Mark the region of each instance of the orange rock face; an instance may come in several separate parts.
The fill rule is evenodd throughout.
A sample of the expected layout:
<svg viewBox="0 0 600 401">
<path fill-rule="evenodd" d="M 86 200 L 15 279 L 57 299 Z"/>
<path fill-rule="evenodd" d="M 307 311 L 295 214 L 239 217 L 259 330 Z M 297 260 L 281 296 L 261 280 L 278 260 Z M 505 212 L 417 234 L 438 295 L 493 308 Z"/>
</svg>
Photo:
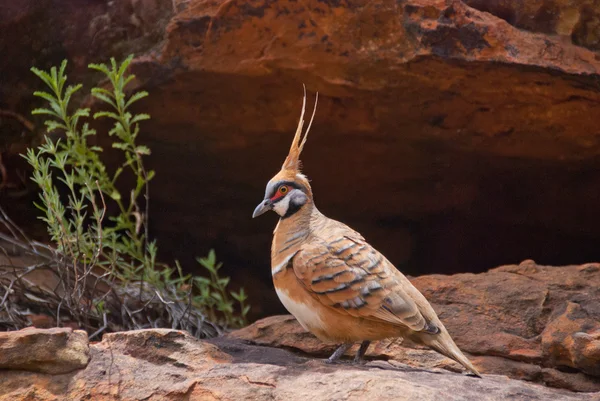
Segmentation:
<svg viewBox="0 0 600 401">
<path fill-rule="evenodd" d="M 600 50 L 600 11 L 594 1 L 580 1 L 576 2 L 570 1 L 525 1 L 481 0 L 466 0 L 465 3 L 479 10 L 488 12 L 506 21 L 512 25 L 529 31 L 560 35 L 571 40 L 574 44 L 595 50 Z"/>
<path fill-rule="evenodd" d="M 518 266 L 504 266 L 482 274 L 460 274 L 452 276 L 431 275 L 414 278 L 413 283 L 430 301 L 459 347 L 470 354 L 474 364 L 482 373 L 506 375 L 510 377 L 540 382 L 577 391 L 600 391 L 599 353 L 600 305 L 600 265 L 553 267 L 540 266 L 531 261 L 527 261 Z M 324 344 L 308 333 L 290 316 L 275 316 L 261 320 L 250 326 L 229 335 L 258 344 L 298 349 L 309 354 L 324 356 L 336 349 L 334 344 Z M 400 361 L 414 366 L 456 369 L 458 365 L 431 351 L 407 348 L 394 341 L 387 340 L 375 345 L 367 355 Z"/>
<path fill-rule="evenodd" d="M 600 389 L 600 382 L 597 368 L 599 363 L 597 334 L 600 326 L 600 264 L 554 267 L 540 266 L 531 261 L 525 261 L 521 265 L 503 266 L 481 275 L 461 274 L 449 277 L 439 276 L 424 276 L 414 279 L 414 283 L 433 304 L 439 308 L 438 314 L 455 338 L 460 348 L 475 355 L 490 355 L 541 366 L 541 372 L 530 375 L 528 379 L 545 381 L 552 385 L 554 380 L 547 377 L 562 375 L 562 386 L 573 389 Z M 567 385 L 570 376 L 573 383 Z M 549 372 L 554 368 L 558 372 Z"/>
</svg>

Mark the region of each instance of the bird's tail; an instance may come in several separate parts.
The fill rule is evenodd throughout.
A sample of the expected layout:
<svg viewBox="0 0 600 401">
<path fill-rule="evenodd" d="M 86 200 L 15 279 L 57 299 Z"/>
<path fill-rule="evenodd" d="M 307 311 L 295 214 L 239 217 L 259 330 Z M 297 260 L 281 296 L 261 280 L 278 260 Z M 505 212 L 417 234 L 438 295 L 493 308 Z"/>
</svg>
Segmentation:
<svg viewBox="0 0 600 401">
<path fill-rule="evenodd" d="M 481 377 L 481 375 L 465 355 L 461 351 L 448 334 L 443 332 L 436 336 L 425 341 L 427 345 L 442 354 L 459 363 L 477 377 Z"/>
</svg>

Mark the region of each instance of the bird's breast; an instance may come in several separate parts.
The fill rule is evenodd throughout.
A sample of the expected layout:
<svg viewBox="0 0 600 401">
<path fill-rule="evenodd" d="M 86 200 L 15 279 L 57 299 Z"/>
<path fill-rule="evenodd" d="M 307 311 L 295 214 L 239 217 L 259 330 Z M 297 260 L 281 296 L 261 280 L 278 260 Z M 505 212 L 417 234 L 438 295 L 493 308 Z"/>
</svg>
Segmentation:
<svg viewBox="0 0 600 401">
<path fill-rule="evenodd" d="M 304 302 L 302 299 L 296 298 L 285 288 L 276 288 L 276 292 L 280 300 L 286 309 L 295 317 L 305 330 L 315 333 L 326 329 L 324 322 L 318 310 L 308 303 Z"/>
</svg>

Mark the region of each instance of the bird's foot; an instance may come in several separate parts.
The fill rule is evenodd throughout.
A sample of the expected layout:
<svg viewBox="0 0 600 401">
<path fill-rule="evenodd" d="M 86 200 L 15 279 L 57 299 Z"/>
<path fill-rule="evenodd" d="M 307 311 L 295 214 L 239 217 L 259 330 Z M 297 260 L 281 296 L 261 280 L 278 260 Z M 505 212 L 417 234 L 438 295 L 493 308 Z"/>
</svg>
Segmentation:
<svg viewBox="0 0 600 401">
<path fill-rule="evenodd" d="M 325 361 L 326 363 L 331 364 L 336 363 L 343 355 L 352 345 L 351 343 L 347 343 L 340 345 L 329 358 Z"/>
<path fill-rule="evenodd" d="M 361 344 L 356 354 L 354 359 L 354 363 L 359 364 L 364 363 L 364 358 L 363 358 L 370 344 L 370 341 L 366 340 L 361 343 Z"/>
</svg>

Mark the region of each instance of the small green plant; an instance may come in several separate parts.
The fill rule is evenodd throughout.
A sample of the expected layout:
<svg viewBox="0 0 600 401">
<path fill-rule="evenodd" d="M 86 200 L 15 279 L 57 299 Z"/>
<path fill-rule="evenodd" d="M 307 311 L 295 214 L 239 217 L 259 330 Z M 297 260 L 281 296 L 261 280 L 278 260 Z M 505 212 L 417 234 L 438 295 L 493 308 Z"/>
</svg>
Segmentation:
<svg viewBox="0 0 600 401">
<path fill-rule="evenodd" d="M 229 279 L 218 276 L 221 264 L 217 262 L 214 251 L 197 261 L 208 271 L 208 277 L 194 277 L 184 274 L 179 262 L 173 267 L 157 262 L 157 243 L 150 239 L 148 231 L 149 185 L 155 171 L 146 170 L 143 158 L 150 154 L 150 149 L 138 143 L 140 123 L 151 118 L 146 114 L 137 114 L 131 111 L 131 105 L 149 95 L 144 91 L 126 95 L 126 87 L 135 77 L 126 71 L 132 60 L 131 56 L 119 65 L 113 58 L 110 65 L 90 64 L 89 68 L 103 73 L 108 81 L 108 88 L 94 87 L 90 93 L 107 108 L 92 115 L 93 119 L 109 119 L 114 124 L 108 133 L 112 140 L 112 146 L 123 154 L 123 163 L 110 173 L 101 159 L 102 148 L 91 143 L 96 133 L 85 120 L 90 117 L 90 108 L 70 110 L 70 101 L 82 85 L 67 85 L 66 60 L 58 69 L 54 67 L 48 72 L 32 68 L 32 72 L 47 85 L 48 91 L 36 91 L 35 95 L 47 101 L 48 107 L 35 109 L 32 114 L 49 116 L 45 123 L 48 132 L 59 131 L 63 138 L 55 140 L 46 135 L 45 143 L 37 149 L 28 149 L 25 157 L 33 169 L 32 179 L 41 189 L 40 202 L 35 205 L 43 212 L 42 218 L 56 247 L 64 270 L 61 274 L 65 308 L 79 321 L 90 328 L 101 330 L 111 327 L 111 316 L 128 322 L 113 322 L 115 327 L 135 328 L 164 326 L 187 329 L 205 336 L 203 328 L 211 327 L 218 332 L 220 327 L 244 326 L 249 308 L 243 288 L 238 293 L 227 290 Z M 122 191 L 119 179 L 128 174 L 133 178 L 134 186 L 127 192 Z M 117 210 L 110 216 L 107 210 Z"/>
</svg>

